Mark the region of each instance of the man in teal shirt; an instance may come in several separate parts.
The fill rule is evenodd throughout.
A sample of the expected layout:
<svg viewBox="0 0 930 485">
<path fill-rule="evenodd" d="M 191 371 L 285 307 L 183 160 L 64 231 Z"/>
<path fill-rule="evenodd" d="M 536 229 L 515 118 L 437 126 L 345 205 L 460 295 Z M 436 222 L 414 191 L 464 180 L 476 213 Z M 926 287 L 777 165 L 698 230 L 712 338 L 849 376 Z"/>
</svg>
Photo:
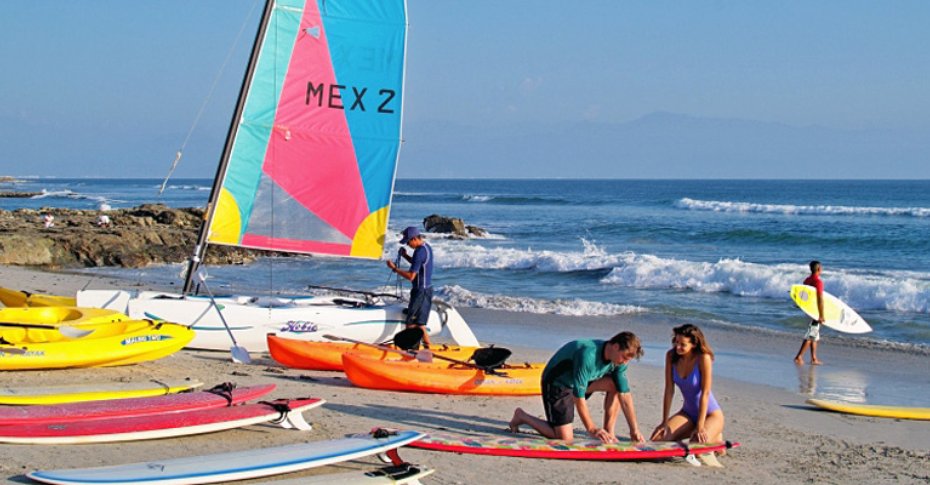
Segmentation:
<svg viewBox="0 0 930 485">
<path fill-rule="evenodd" d="M 548 362 L 542 374 L 542 397 L 546 415 L 544 420 L 528 414 L 521 408 L 516 409 L 508 427 L 515 433 L 521 425 L 528 425 L 547 438 L 569 441 L 573 440 L 573 425 L 575 408 L 588 434 L 606 443 L 617 442 L 614 430 L 618 413 L 622 409 L 629 426 L 631 441 L 640 442 L 645 440 L 638 428 L 632 396 L 626 377 L 626 364 L 632 359 L 641 357 L 643 353 L 639 339 L 632 332 L 621 332 L 609 340 L 574 340 L 562 346 Z M 596 427 L 588 411 L 587 400 L 593 392 L 605 392 L 603 427 Z"/>
</svg>

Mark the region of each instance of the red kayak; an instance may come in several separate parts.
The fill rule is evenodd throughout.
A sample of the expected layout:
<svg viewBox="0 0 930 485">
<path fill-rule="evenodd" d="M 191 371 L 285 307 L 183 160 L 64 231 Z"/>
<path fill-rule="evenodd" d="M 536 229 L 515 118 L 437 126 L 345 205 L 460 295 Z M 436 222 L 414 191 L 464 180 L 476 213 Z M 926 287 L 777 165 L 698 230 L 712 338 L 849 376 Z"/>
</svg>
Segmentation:
<svg viewBox="0 0 930 485">
<path fill-rule="evenodd" d="M 76 422 L 138 416 L 146 416 L 167 413 L 211 409 L 240 404 L 272 392 L 277 387 L 273 384 L 240 388 L 236 388 L 234 384 L 226 383 L 203 391 L 138 398 L 106 400 L 39 406 L 0 406 L 0 425 L 33 424 L 41 424 L 55 422 Z"/>
<path fill-rule="evenodd" d="M 41 444 L 74 444 L 128 441 L 163 438 L 206 433 L 270 422 L 280 423 L 282 427 L 309 430 L 310 426 L 303 418 L 301 413 L 324 403 L 322 399 L 305 398 L 301 399 L 280 400 L 193 411 L 183 411 L 146 416 L 139 416 L 76 422 L 55 422 L 44 424 L 25 424 L 0 426 L 0 443 Z"/>
</svg>

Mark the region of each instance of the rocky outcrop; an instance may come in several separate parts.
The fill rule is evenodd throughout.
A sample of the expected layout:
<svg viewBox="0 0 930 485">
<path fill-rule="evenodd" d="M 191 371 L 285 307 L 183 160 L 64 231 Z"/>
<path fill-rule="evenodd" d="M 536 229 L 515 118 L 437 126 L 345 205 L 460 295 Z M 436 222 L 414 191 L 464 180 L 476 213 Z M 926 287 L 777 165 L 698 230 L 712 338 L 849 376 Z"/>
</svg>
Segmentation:
<svg viewBox="0 0 930 485">
<path fill-rule="evenodd" d="M 102 213 L 96 210 L 46 209 L 42 210 L 20 209 L 13 211 L 0 211 L 0 264 L 6 264 L 62 268 L 107 266 L 142 267 L 152 264 L 185 262 L 194 247 L 204 211 L 198 208 L 173 209 L 159 204 L 148 204 L 129 209 L 110 210 L 105 213 L 111 221 L 107 227 L 98 226 L 98 218 Z M 205 259 L 208 264 L 239 264 L 251 261 L 264 253 L 226 246 L 209 246 Z M 52 227 L 45 227 L 42 219 L 45 214 L 53 215 Z"/>
<path fill-rule="evenodd" d="M 443 216 L 437 214 L 433 214 L 423 219 L 423 226 L 427 232 L 450 234 L 458 238 L 467 238 L 472 236 L 479 237 L 486 235 L 487 231 L 477 226 L 466 225 L 462 219 Z"/>
<path fill-rule="evenodd" d="M 41 192 L 28 192 L 6 191 L 0 191 L 0 198 L 30 198 L 36 196 L 41 195 Z"/>
</svg>

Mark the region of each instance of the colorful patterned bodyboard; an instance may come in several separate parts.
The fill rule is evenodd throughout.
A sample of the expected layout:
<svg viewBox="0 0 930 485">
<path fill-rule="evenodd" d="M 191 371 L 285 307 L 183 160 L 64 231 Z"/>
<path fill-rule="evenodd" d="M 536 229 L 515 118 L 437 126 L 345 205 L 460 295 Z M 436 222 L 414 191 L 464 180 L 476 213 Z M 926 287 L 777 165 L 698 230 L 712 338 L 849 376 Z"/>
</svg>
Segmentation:
<svg viewBox="0 0 930 485">
<path fill-rule="evenodd" d="M 595 440 L 577 440 L 569 445 L 563 441 L 529 436 L 493 436 L 487 435 L 467 436 L 444 433 L 434 433 L 408 445 L 417 448 L 471 454 L 553 459 L 619 461 L 659 459 L 703 454 L 725 450 L 740 445 L 732 442 L 697 444 L 688 444 L 677 442 L 646 442 L 639 445 L 624 440 L 614 444 L 605 444 Z"/>
</svg>

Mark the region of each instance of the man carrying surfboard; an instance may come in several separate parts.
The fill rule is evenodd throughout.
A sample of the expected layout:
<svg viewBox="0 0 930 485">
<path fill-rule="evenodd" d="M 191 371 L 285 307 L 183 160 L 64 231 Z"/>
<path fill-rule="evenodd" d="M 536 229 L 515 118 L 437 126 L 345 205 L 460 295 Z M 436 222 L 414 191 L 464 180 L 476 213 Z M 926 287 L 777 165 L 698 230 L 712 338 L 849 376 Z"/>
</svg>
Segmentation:
<svg viewBox="0 0 930 485">
<path fill-rule="evenodd" d="M 812 320 L 803 340 L 800 348 L 794 360 L 796 364 L 804 364 L 803 355 L 809 347 L 811 351 L 811 365 L 818 365 L 822 363 L 816 356 L 818 342 L 820 339 L 820 324 L 824 322 L 824 314 L 823 283 L 820 277 L 822 266 L 819 261 L 814 260 L 809 263 L 811 275 L 806 278 L 802 284 L 816 288 L 818 315 L 817 320 Z"/>
<path fill-rule="evenodd" d="M 631 332 L 624 331 L 616 335 L 608 341 L 583 339 L 569 342 L 561 347 L 548 362 L 542 374 L 542 398 L 546 415 L 544 420 L 529 414 L 521 408 L 517 408 L 509 424 L 509 431 L 516 433 L 521 425 L 528 425 L 547 438 L 572 441 L 575 408 L 587 432 L 593 437 L 607 443 L 617 442 L 614 430 L 618 413 L 622 410 L 629 426 L 631 441 L 642 442 L 644 438 L 638 427 L 632 396 L 626 376 L 627 363 L 634 358 L 639 359 L 643 354 L 639 338 Z M 595 392 L 605 392 L 603 427 L 597 427 L 591 417 L 586 400 Z"/>
<path fill-rule="evenodd" d="M 432 288 L 431 277 L 433 269 L 433 251 L 415 226 L 409 226 L 403 230 L 400 244 L 409 246 L 414 249 L 413 257 L 408 256 L 403 245 L 398 253 L 411 264 L 409 271 L 400 270 L 393 261 L 387 261 L 387 266 L 394 272 L 410 281 L 412 285 L 406 318 L 406 329 L 418 328 L 422 331 L 424 347 L 428 349 L 430 345 L 429 336 L 425 328 L 430 314 L 432 299 Z"/>
</svg>

